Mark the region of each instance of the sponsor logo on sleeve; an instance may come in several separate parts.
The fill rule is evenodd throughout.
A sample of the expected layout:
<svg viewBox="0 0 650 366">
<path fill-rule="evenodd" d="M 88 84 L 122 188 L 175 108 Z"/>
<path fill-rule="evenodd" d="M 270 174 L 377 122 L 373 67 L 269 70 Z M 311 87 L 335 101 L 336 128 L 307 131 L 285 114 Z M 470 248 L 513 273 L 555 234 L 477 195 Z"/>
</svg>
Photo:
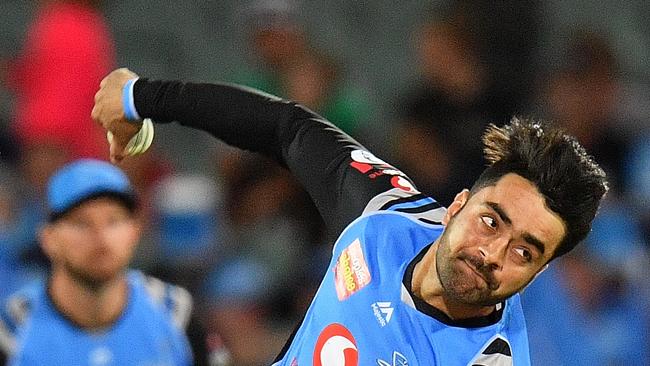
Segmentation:
<svg viewBox="0 0 650 366">
<path fill-rule="evenodd" d="M 313 360 L 313 366 L 358 366 L 358 351 L 355 339 L 349 330 L 342 325 L 337 323 L 329 324 L 320 334 L 315 345 Z"/>
<path fill-rule="evenodd" d="M 352 161 L 350 165 L 363 174 L 367 175 L 369 178 L 374 179 L 380 176 L 387 175 L 392 176 L 390 181 L 392 186 L 410 192 L 415 191 L 415 187 L 413 185 L 404 173 L 365 150 L 353 150 L 351 153 L 351 157 Z"/>
<path fill-rule="evenodd" d="M 334 271 L 335 287 L 339 301 L 343 301 L 370 283 L 371 279 L 370 273 L 363 254 L 360 240 L 356 239 L 346 248 L 342 252 L 337 261 Z"/>
</svg>

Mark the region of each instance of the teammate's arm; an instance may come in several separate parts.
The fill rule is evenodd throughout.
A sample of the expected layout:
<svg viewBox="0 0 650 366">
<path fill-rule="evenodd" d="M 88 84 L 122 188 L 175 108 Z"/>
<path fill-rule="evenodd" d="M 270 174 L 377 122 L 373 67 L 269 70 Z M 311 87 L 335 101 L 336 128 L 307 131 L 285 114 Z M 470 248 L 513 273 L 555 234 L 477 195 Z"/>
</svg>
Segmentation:
<svg viewBox="0 0 650 366">
<path fill-rule="evenodd" d="M 396 187 L 413 188 L 409 180 L 395 169 L 371 156 L 358 142 L 315 113 L 297 104 L 247 88 L 225 84 L 199 84 L 176 81 L 154 81 L 140 79 L 133 85 L 133 102 L 141 118 L 151 118 L 158 122 L 178 121 L 182 125 L 203 130 L 233 146 L 270 156 L 291 170 L 310 194 L 329 228 L 338 231 L 363 212 L 369 201 L 378 194 Z M 127 77 L 123 75 L 114 75 L 118 70 L 105 78 L 97 95 L 93 117 L 114 133 L 121 134 L 120 129 L 126 122 L 122 108 L 122 88 Z M 122 134 L 122 145 L 111 150 L 120 159 L 119 150 L 132 135 L 133 131 Z"/>
</svg>

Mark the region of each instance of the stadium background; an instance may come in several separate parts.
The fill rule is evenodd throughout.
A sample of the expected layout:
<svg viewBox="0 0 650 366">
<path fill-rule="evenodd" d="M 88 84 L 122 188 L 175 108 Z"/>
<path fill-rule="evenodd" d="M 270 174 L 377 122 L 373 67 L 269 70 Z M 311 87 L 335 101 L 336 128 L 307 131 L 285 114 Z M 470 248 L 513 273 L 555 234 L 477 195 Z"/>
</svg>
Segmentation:
<svg viewBox="0 0 650 366">
<path fill-rule="evenodd" d="M 405 1 L 397 4 L 393 1 L 185 1 L 105 0 L 97 7 L 108 27 L 105 61 L 153 78 L 242 82 L 285 97 L 296 98 L 329 118 L 387 160 L 398 163 L 423 189 L 445 201 L 452 190 L 471 184 L 477 137 L 486 122 L 502 123 L 512 114 L 532 114 L 553 119 L 575 133 L 614 177 L 614 187 L 584 248 L 554 265 L 524 294 L 534 364 L 650 364 L 649 310 L 650 154 L 650 4 L 645 1 Z M 159 127 L 152 152 L 125 167 L 145 198 L 143 216 L 149 227 L 133 265 L 186 286 L 194 292 L 214 349 L 225 342 L 236 365 L 264 364 L 276 353 L 303 310 L 322 273 L 332 235 L 323 228 L 304 194 L 285 173 L 264 159 L 234 151 L 199 133 L 172 125 Z M 41 217 L 40 194 L 48 169 L 68 159 L 86 154 L 82 151 L 67 151 L 56 132 L 34 121 L 34 129 L 17 133 L 26 85 L 15 82 L 16 59 L 23 57 L 38 2 L 7 0 L 1 2 L 0 76 L 0 296 L 4 298 L 28 279 L 42 275 L 46 267 L 34 239 Z M 254 36 L 290 51 L 276 56 L 280 67 L 262 59 L 252 40 Z M 452 87 L 461 80 L 478 87 L 457 95 Z M 35 79 L 46 78 L 49 58 L 43 57 Z M 56 84 L 85 75 L 50 75 Z M 62 115 L 77 104 L 72 100 L 63 101 L 59 110 Z M 51 119 L 57 120 L 57 109 L 51 110 Z"/>
</svg>

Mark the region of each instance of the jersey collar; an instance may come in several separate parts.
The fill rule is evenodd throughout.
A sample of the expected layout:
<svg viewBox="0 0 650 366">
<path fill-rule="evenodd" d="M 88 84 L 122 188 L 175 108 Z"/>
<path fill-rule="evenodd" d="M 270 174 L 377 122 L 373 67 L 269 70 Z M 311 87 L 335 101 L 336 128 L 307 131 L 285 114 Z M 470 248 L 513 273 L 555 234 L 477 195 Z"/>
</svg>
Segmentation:
<svg viewBox="0 0 650 366">
<path fill-rule="evenodd" d="M 501 320 L 504 308 L 502 303 L 497 304 L 495 311 L 486 316 L 482 316 L 462 319 L 453 319 L 440 310 L 431 305 L 418 297 L 412 291 L 412 282 L 413 272 L 416 264 L 420 262 L 424 256 L 433 244 L 430 244 L 423 248 L 420 252 L 409 264 L 407 267 L 402 281 L 407 293 L 402 295 L 411 297 L 405 302 L 412 303 L 413 307 L 419 311 L 447 325 L 457 327 L 470 328 L 483 327 L 495 324 Z"/>
</svg>

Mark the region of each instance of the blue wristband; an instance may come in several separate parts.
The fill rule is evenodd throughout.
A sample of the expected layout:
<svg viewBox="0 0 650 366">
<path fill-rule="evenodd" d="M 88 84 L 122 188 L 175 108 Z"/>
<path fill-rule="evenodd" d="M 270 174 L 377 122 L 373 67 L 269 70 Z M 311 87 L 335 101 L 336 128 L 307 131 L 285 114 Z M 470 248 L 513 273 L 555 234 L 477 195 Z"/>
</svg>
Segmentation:
<svg viewBox="0 0 650 366">
<path fill-rule="evenodd" d="M 139 79 L 135 78 L 127 81 L 123 88 L 122 95 L 122 101 L 124 113 L 127 120 L 132 121 L 140 121 L 141 118 L 137 111 L 135 107 L 133 92 L 134 84 Z"/>
</svg>

